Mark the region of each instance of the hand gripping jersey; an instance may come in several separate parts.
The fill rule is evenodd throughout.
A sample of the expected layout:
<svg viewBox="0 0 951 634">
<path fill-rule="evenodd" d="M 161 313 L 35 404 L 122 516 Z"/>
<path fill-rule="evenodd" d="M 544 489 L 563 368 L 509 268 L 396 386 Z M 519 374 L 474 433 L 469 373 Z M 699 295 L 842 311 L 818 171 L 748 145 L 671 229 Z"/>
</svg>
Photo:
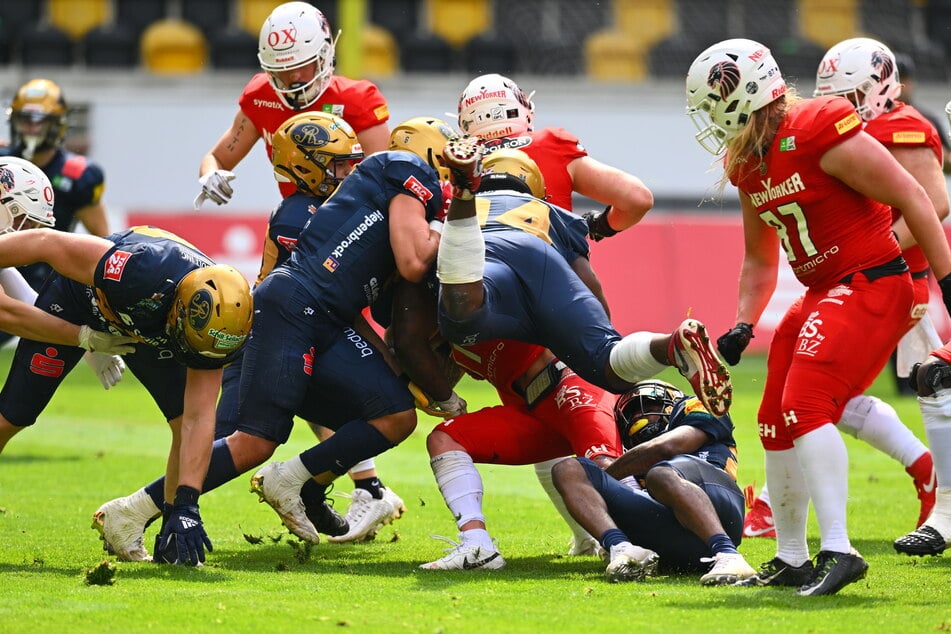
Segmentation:
<svg viewBox="0 0 951 634">
<path fill-rule="evenodd" d="M 345 120 L 357 133 L 389 120 L 389 114 L 387 103 L 379 89 L 371 82 L 364 80 L 354 80 L 339 76 L 333 76 L 327 88 L 317 101 L 305 110 L 327 112 Z M 271 135 L 287 119 L 298 112 L 283 105 L 269 83 L 265 73 L 257 73 L 248 83 L 239 99 L 239 106 L 264 139 L 268 158 L 272 158 Z M 289 196 L 297 191 L 293 183 L 278 183 L 283 198 Z"/>
<path fill-rule="evenodd" d="M 304 284 L 317 304 L 344 326 L 349 326 L 362 309 L 373 304 L 397 272 L 390 241 L 389 224 L 389 204 L 394 197 L 401 194 L 415 197 L 424 204 L 426 221 L 431 221 L 442 208 L 442 190 L 435 171 L 422 159 L 411 153 L 402 151 L 387 151 L 373 154 L 362 161 L 320 208 L 300 233 L 297 245 L 283 269 Z"/>
<path fill-rule="evenodd" d="M 827 150 L 862 130 L 862 122 L 849 101 L 842 97 L 826 96 L 800 102 L 791 107 L 762 161 L 743 171 L 733 183 L 750 197 L 762 221 L 777 231 L 791 268 L 799 281 L 809 288 L 829 287 L 851 273 L 887 263 L 900 255 L 900 250 L 891 230 L 891 211 L 889 207 L 868 198 L 822 171 L 819 165 L 821 157 Z"/>
<path fill-rule="evenodd" d="M 871 135 L 888 148 L 906 148 L 923 147 L 931 149 L 934 153 L 940 166 L 943 160 L 943 150 L 940 135 L 932 123 L 913 107 L 899 101 L 891 111 L 882 114 L 866 123 L 865 131 Z M 920 246 L 914 245 L 902 252 L 910 270 L 914 273 L 927 270 L 929 265 Z M 893 210 L 893 222 L 900 217 L 900 210 Z"/>
<path fill-rule="evenodd" d="M 587 153 L 578 138 L 562 128 L 547 127 L 540 130 L 532 131 L 516 137 L 492 139 L 485 142 L 485 153 L 491 153 L 497 149 L 506 148 L 517 149 L 523 151 L 536 162 L 545 180 L 546 192 L 546 200 L 567 210 L 572 210 L 573 183 L 567 169 L 568 164 L 578 158 L 585 157 Z"/>
</svg>

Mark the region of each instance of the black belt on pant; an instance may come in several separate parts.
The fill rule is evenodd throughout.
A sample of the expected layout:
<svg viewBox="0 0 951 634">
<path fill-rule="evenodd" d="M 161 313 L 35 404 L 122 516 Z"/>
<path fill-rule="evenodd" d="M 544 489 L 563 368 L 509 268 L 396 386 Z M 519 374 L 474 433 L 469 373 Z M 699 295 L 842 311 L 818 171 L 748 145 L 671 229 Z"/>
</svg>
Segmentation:
<svg viewBox="0 0 951 634">
<path fill-rule="evenodd" d="M 557 360 L 552 360 L 534 377 L 529 381 L 525 388 L 523 393 L 528 409 L 534 408 L 537 404 L 551 393 L 561 380 L 562 373 L 568 366 L 562 362 Z"/>
<path fill-rule="evenodd" d="M 855 274 L 860 273 L 864 275 L 869 282 L 888 276 L 898 275 L 910 270 L 903 257 L 900 255 L 886 263 L 851 273 L 840 279 L 839 283 L 850 284 Z"/>
</svg>

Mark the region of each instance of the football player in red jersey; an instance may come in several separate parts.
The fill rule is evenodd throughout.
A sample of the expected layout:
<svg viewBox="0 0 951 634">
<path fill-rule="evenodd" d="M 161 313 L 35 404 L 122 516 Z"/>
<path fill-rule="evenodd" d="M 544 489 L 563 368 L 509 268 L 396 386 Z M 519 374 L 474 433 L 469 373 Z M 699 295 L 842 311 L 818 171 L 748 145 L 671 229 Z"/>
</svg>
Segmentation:
<svg viewBox="0 0 951 634">
<path fill-rule="evenodd" d="M 196 210 L 207 199 L 221 206 L 229 201 L 234 191 L 230 183 L 236 177 L 231 170 L 244 158 L 259 139 L 263 139 L 269 159 L 271 155 L 271 135 L 291 115 L 304 110 L 329 112 L 345 120 L 355 131 L 366 155 L 386 149 L 389 139 L 389 113 L 387 103 L 377 86 L 367 80 L 354 80 L 334 74 L 334 48 L 336 40 L 324 15 L 315 7 L 305 2 L 287 2 L 276 7 L 264 22 L 260 31 L 258 56 L 263 72 L 256 74 L 248 83 L 239 99 L 239 109 L 230 127 L 201 161 L 198 175 L 202 190 L 195 200 Z M 287 197 L 296 191 L 292 183 L 279 183 L 281 195 Z"/>
<path fill-rule="evenodd" d="M 824 56 L 817 71 L 817 85 L 814 95 L 841 95 L 849 99 L 865 123 L 865 131 L 881 142 L 926 190 L 940 219 L 947 217 L 949 209 L 948 192 L 942 168 L 942 144 L 935 126 L 913 107 L 899 100 L 901 89 L 895 57 L 887 46 L 871 38 L 852 38 L 836 44 Z M 929 515 L 935 499 L 935 476 L 931 452 L 901 421 L 893 407 L 872 396 L 860 395 L 849 400 L 838 425 L 841 430 L 868 443 L 902 463 L 913 480 L 921 504 L 915 527 L 920 526 Z M 902 254 L 909 266 L 915 290 L 915 302 L 910 321 L 911 328 L 898 344 L 898 375 L 907 378 L 913 364 L 924 361 L 929 351 L 941 346 L 941 341 L 927 313 L 930 292 L 928 263 L 920 247 L 916 245 L 899 211 L 893 209 L 894 229 L 903 248 Z M 762 514 L 769 510 L 768 493 L 753 501 L 744 529 L 747 536 L 763 523 Z"/>
<path fill-rule="evenodd" d="M 545 182 L 545 200 L 568 210 L 573 208 L 573 194 L 577 192 L 607 206 L 605 210 L 583 214 L 589 225 L 589 235 L 595 242 L 635 225 L 653 207 L 653 195 L 639 178 L 590 157 L 578 137 L 561 127 L 534 128 L 535 107 L 532 99 L 534 92 L 528 95 L 510 78 L 497 74 L 486 74 L 474 78 L 461 93 L 457 108 L 459 129 L 465 134 L 485 139 L 484 151 L 487 157 L 500 148 L 522 150 L 537 163 Z M 573 532 L 569 555 L 596 554 L 598 542 L 572 519 L 551 480 L 551 467 L 564 457 L 536 464 L 536 475 L 551 500 Z"/>
<path fill-rule="evenodd" d="M 794 273 L 807 289 L 782 318 L 770 345 L 763 399 L 758 413 L 759 433 L 764 447 L 777 533 L 777 553 L 748 584 L 799 586 L 799 595 L 832 594 L 865 576 L 868 565 L 850 543 L 846 527 L 848 455 L 835 425 L 849 399 L 864 392 L 888 360 L 891 351 L 907 329 L 914 304 L 914 291 L 909 270 L 892 230 L 891 208 L 901 209 L 903 218 L 938 278 L 946 306 L 951 306 L 951 253 L 928 193 L 874 137 L 864 132 L 861 119 L 847 99 L 830 95 L 803 101 L 788 87 L 768 48 L 747 38 L 720 41 L 700 54 L 689 68 L 686 82 L 687 112 L 698 126 L 697 142 L 716 155 L 726 150 L 722 183 L 731 182 L 738 188 L 743 217 L 745 252 L 740 276 L 736 326 L 717 341 L 726 360 L 737 362 L 776 286 L 781 245 Z M 806 536 L 806 518 L 810 499 L 816 512 L 822 538 L 815 565 L 811 563 Z"/>
</svg>

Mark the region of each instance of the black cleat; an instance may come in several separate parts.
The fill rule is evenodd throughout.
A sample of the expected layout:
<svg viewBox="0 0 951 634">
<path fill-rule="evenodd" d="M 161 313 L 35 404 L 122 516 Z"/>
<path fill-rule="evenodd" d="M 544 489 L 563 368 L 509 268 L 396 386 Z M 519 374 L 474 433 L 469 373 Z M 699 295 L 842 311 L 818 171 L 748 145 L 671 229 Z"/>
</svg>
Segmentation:
<svg viewBox="0 0 951 634">
<path fill-rule="evenodd" d="M 922 525 L 917 529 L 906 535 L 895 540 L 893 546 L 897 552 L 909 555 L 922 556 L 928 555 L 935 556 L 940 554 L 946 549 L 948 544 L 946 540 L 937 530 L 930 526 L 926 525 Z"/>
<path fill-rule="evenodd" d="M 325 500 L 322 504 L 315 506 L 305 504 L 305 511 L 306 515 L 318 532 L 330 536 L 338 536 L 346 534 L 349 530 L 349 522 L 342 516 Z"/>
<path fill-rule="evenodd" d="M 804 596 L 829 595 L 834 594 L 847 585 L 862 579 L 866 576 L 868 564 L 854 548 L 850 553 L 842 553 L 830 551 L 820 551 L 816 556 L 815 573 L 812 579 L 797 590 L 797 595 Z"/>
<path fill-rule="evenodd" d="M 793 566 L 785 562 L 778 557 L 772 559 L 762 564 L 757 575 L 737 582 L 736 586 L 780 586 L 799 587 L 809 582 L 815 573 L 813 563 L 808 560 L 799 566 Z"/>
</svg>

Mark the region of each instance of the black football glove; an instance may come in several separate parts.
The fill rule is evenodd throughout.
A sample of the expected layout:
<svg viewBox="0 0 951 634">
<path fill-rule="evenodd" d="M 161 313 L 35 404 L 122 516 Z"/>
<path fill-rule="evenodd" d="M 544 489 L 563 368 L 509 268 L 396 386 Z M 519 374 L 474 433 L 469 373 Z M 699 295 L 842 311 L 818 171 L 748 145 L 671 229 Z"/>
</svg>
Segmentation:
<svg viewBox="0 0 951 634">
<path fill-rule="evenodd" d="M 607 217 L 610 205 L 600 212 L 596 211 L 590 211 L 586 212 L 581 216 L 586 220 L 588 227 L 588 232 L 591 239 L 596 242 L 608 237 L 616 235 L 618 231 L 610 227 Z"/>
<path fill-rule="evenodd" d="M 951 274 L 949 274 L 937 281 L 940 289 L 941 289 L 943 301 L 947 310 L 951 315 Z"/>
<path fill-rule="evenodd" d="M 195 566 L 205 561 L 205 547 L 210 552 L 214 548 L 204 529 L 197 502 L 199 492 L 191 487 L 179 486 L 176 492 L 176 497 L 170 513 L 156 542 L 154 561 L 161 563 L 183 564 L 188 563 Z"/>
<path fill-rule="evenodd" d="M 744 323 L 738 323 L 730 330 L 717 339 L 717 349 L 725 361 L 731 365 L 736 365 L 740 360 L 742 352 L 747 348 L 751 339 L 754 338 L 752 324 Z"/>
</svg>

